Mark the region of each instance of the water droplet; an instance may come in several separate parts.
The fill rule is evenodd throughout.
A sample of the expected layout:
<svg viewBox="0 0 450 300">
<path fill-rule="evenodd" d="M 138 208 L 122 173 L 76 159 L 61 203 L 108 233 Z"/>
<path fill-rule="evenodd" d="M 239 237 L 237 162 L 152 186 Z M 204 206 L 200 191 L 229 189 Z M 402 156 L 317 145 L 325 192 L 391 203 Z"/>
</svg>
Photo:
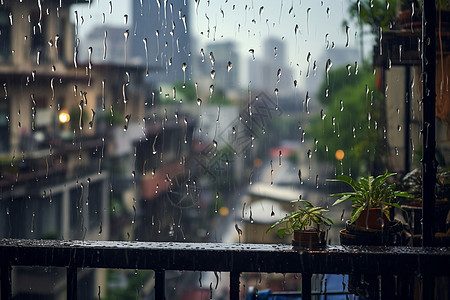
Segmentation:
<svg viewBox="0 0 450 300">
<path fill-rule="evenodd" d="M 34 226 L 35 222 L 35 212 L 32 212 L 31 228 L 30 232 L 31 231 L 32 234 L 34 232 L 35 224 Z"/>
<path fill-rule="evenodd" d="M 200 51 L 201 59 L 202 64 L 205 60 L 205 54 L 203 49 L 202 47 Z"/>
<path fill-rule="evenodd" d="M 227 66 L 227 71 L 229 72 L 232 68 L 232 62 L 230 61 L 228 61 Z"/>
<path fill-rule="evenodd" d="M 89 123 L 89 129 L 92 129 L 94 122 L 95 115 L 95 111 L 91 108 L 92 118 L 91 116 L 91 121 Z"/>
<path fill-rule="evenodd" d="M 261 6 L 259 10 L 259 15 L 261 16 L 264 11 L 264 6 Z"/>
<path fill-rule="evenodd" d="M 310 72 L 310 68 L 311 54 L 312 53 L 308 52 L 307 57 L 306 59 L 308 63 L 306 76 L 308 79 Z"/>
<path fill-rule="evenodd" d="M 92 55 L 93 49 L 94 48 L 90 47 L 88 49 L 88 67 L 90 71 L 92 68 Z"/>
<path fill-rule="evenodd" d="M 349 31 L 350 27 L 348 26 L 347 25 L 345 30 L 346 32 L 346 42 L 345 47 L 349 47 Z"/>
<path fill-rule="evenodd" d="M 306 20 L 307 24 L 307 32 L 309 35 L 309 16 L 311 9 L 312 8 L 307 8 L 307 22 Z"/>
<path fill-rule="evenodd" d="M 214 55 L 213 52 L 210 52 L 209 56 L 210 58 L 211 66 L 214 67 L 215 61 Z"/>
<path fill-rule="evenodd" d="M 305 110 L 308 115 L 309 113 L 309 103 L 311 99 L 309 96 L 309 92 L 306 93 L 305 104 Z"/>
<path fill-rule="evenodd" d="M 251 54 L 253 62 L 255 59 L 254 51 L 255 53 L 254 49 L 249 49 L 249 53 Z"/>
<path fill-rule="evenodd" d="M 125 118 L 124 131 L 127 131 L 129 123 L 131 116 L 130 114 L 126 115 Z"/>
<path fill-rule="evenodd" d="M 242 229 L 239 228 L 238 224 L 235 224 L 235 228 L 239 236 L 241 236 L 243 232 L 242 233 Z"/>
<path fill-rule="evenodd" d="M 186 19 L 186 15 L 183 15 L 182 18 L 183 26 L 184 24 L 185 33 L 187 33 L 187 26 Z"/>
<path fill-rule="evenodd" d="M 347 67 L 348 75 L 349 76 L 351 76 L 351 65 L 349 64 L 347 64 L 346 69 Z"/>
<path fill-rule="evenodd" d="M 332 62 L 331 59 L 328 59 L 326 63 L 326 72 L 327 80 L 327 84 L 329 84 L 329 72 L 332 66 Z"/>
</svg>

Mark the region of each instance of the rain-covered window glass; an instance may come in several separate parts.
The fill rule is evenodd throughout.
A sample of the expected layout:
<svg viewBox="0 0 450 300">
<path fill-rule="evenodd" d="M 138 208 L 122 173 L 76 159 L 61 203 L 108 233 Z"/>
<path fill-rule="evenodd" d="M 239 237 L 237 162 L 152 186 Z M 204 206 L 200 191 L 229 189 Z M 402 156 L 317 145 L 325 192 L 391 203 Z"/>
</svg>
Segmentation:
<svg viewBox="0 0 450 300">
<path fill-rule="evenodd" d="M 414 198 L 394 198 L 405 209 L 389 209 L 377 216 L 375 227 L 388 228 L 389 236 L 383 239 L 393 245 L 414 245 L 420 233 L 421 177 L 420 171 L 422 151 L 421 1 L 403 0 L 350 1 L 346 0 L 216 1 L 199 0 L 67 1 L 3 0 L 0 7 L 0 238 L 10 238 L 249 243 L 291 243 L 292 238 L 284 224 L 266 233 L 273 223 L 308 204 L 294 200 L 305 200 L 326 210 L 323 215 L 335 224 L 320 224 L 326 232 L 324 244 L 337 244 L 355 237 L 353 230 L 367 230 L 368 224 L 354 225 L 359 212 L 349 201 L 333 206 L 338 197 L 329 195 L 351 190 L 351 186 L 332 180 L 344 175 L 358 180 L 364 176 L 397 173 L 386 180 L 400 191 L 409 192 Z M 438 182 L 436 191 L 437 203 L 443 205 L 436 219 L 436 231 L 447 232 L 449 143 L 448 42 L 448 1 L 439 1 L 436 99 Z M 86 271 L 85 278 L 107 282 L 111 291 L 135 290 L 149 282 L 150 273 L 117 273 L 101 270 L 97 276 Z M 98 285 L 86 280 L 86 285 L 95 290 Z M 137 282 L 125 283 L 131 275 Z M 249 282 L 258 280 L 249 275 Z"/>
</svg>

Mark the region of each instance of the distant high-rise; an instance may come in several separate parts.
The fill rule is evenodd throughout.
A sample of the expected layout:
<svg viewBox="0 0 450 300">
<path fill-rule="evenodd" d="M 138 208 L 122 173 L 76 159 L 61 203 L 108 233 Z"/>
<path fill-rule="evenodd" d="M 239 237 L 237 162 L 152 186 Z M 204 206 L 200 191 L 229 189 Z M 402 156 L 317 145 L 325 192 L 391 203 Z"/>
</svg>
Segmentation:
<svg viewBox="0 0 450 300">
<path fill-rule="evenodd" d="M 286 51 L 285 46 L 285 42 L 279 39 L 272 37 L 268 37 L 264 42 L 264 47 L 263 51 L 264 53 L 264 57 L 269 58 L 267 59 L 273 58 L 273 60 L 278 62 L 279 64 L 283 64 L 287 62 Z"/>
<path fill-rule="evenodd" d="M 95 64 L 108 64 L 123 65 L 125 62 L 125 54 L 124 33 L 126 29 L 123 27 L 115 26 L 99 25 L 91 29 L 84 40 L 81 41 L 80 53 L 77 55 L 80 62 L 86 63 L 89 59 L 87 47 L 92 47 L 91 61 Z M 132 62 L 128 60 L 126 62 L 129 66 Z M 134 64 L 139 64 L 139 63 L 134 62 Z"/>
<path fill-rule="evenodd" d="M 313 58 L 311 65 L 315 65 L 318 67 L 314 70 L 311 66 L 309 77 L 306 78 L 305 85 L 311 97 L 317 97 L 318 93 L 324 92 L 319 90 L 321 84 L 326 78 L 326 64 L 329 59 L 332 64 L 332 68 L 334 69 L 342 66 L 349 65 L 354 73 L 359 59 L 359 53 L 357 49 L 343 48 L 337 47 L 322 53 L 318 59 Z"/>
<path fill-rule="evenodd" d="M 280 98 L 289 96 L 294 92 L 293 85 L 293 79 L 292 70 L 288 63 L 286 55 L 285 42 L 274 38 L 268 38 L 264 43 L 263 51 L 264 55 L 249 62 L 249 79 L 251 82 L 252 89 L 266 92 L 269 95 L 273 95 L 276 89 L 279 93 Z"/>
<path fill-rule="evenodd" d="M 148 58 L 142 62 L 148 65 L 151 70 L 149 76 L 159 82 L 169 82 L 182 81 L 184 73 L 182 67 L 183 63 L 186 63 L 189 69 L 190 44 L 191 40 L 188 27 L 189 9 L 188 5 L 181 1 L 133 1 L 131 24 L 132 28 L 129 33 L 129 55 L 132 60 L 133 57 Z"/>
<path fill-rule="evenodd" d="M 215 42 L 207 45 L 203 50 L 204 56 L 203 58 L 195 57 L 196 66 L 195 73 L 196 80 L 200 80 L 203 78 L 207 78 L 211 84 L 214 84 L 216 90 L 221 90 L 226 93 L 232 90 L 235 90 L 240 87 L 240 83 L 239 68 L 240 66 L 238 53 L 236 51 L 236 44 L 233 42 Z M 214 76 L 210 76 L 211 72 L 213 72 Z M 211 77 L 215 78 L 212 81 Z"/>
</svg>

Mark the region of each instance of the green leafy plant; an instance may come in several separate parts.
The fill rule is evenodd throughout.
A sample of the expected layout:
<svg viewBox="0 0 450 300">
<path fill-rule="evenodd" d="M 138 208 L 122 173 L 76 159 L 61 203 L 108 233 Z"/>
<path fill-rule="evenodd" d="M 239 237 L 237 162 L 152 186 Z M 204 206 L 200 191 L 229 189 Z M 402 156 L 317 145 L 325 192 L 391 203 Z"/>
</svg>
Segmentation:
<svg viewBox="0 0 450 300">
<path fill-rule="evenodd" d="M 311 227 L 314 224 L 318 232 L 320 229 L 320 225 L 326 225 L 331 226 L 334 222 L 322 214 L 328 210 L 321 207 L 315 207 L 309 202 L 305 200 L 295 200 L 291 202 L 298 202 L 304 207 L 299 206 L 297 211 L 291 213 L 276 222 L 271 226 L 267 229 L 266 234 L 267 233 L 280 225 L 284 224 L 284 226 L 278 229 L 277 233 L 280 238 L 283 238 L 284 236 L 292 234 L 294 230 L 302 230 L 304 231 Z"/>
<path fill-rule="evenodd" d="M 358 181 L 346 175 L 339 175 L 336 179 L 332 179 L 328 181 L 338 181 L 346 183 L 352 187 L 354 191 L 332 194 L 329 196 L 341 197 L 334 202 L 333 206 L 337 205 L 351 199 L 353 208 L 350 222 L 353 223 L 357 220 L 363 211 L 370 208 L 381 208 L 385 216 L 390 220 L 389 211 L 389 207 L 393 206 L 402 209 L 397 202 L 397 197 L 411 197 L 413 196 L 403 191 L 396 191 L 396 183 L 388 184 L 387 179 L 397 173 L 389 173 L 386 171 L 385 173 L 376 177 L 369 175 L 362 176 Z"/>
<path fill-rule="evenodd" d="M 402 178 L 400 186 L 404 190 L 413 196 L 414 199 L 403 199 L 402 204 L 406 204 L 410 205 L 411 203 L 422 204 L 422 172 L 420 168 L 416 168 L 408 173 Z M 448 201 L 450 194 L 450 167 L 444 168 L 438 167 L 436 175 L 436 182 L 435 195 L 437 201 Z"/>
</svg>

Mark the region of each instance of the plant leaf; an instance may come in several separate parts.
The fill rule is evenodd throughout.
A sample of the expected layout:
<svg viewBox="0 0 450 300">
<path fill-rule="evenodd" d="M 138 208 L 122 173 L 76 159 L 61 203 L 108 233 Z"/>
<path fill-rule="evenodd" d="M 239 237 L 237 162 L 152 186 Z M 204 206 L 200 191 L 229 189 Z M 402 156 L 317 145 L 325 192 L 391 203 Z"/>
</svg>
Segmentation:
<svg viewBox="0 0 450 300">
<path fill-rule="evenodd" d="M 342 195 L 341 198 L 337 199 L 332 205 L 333 206 L 337 205 L 350 199 L 352 199 L 350 198 L 354 196 L 357 194 L 341 194 Z M 335 195 L 330 195 L 333 196 L 338 196 L 339 194 L 333 194 Z"/>
<path fill-rule="evenodd" d="M 351 219 L 351 223 L 353 223 L 358 219 L 362 212 L 365 208 L 365 206 L 362 206 L 355 208 L 352 213 Z"/>
</svg>

